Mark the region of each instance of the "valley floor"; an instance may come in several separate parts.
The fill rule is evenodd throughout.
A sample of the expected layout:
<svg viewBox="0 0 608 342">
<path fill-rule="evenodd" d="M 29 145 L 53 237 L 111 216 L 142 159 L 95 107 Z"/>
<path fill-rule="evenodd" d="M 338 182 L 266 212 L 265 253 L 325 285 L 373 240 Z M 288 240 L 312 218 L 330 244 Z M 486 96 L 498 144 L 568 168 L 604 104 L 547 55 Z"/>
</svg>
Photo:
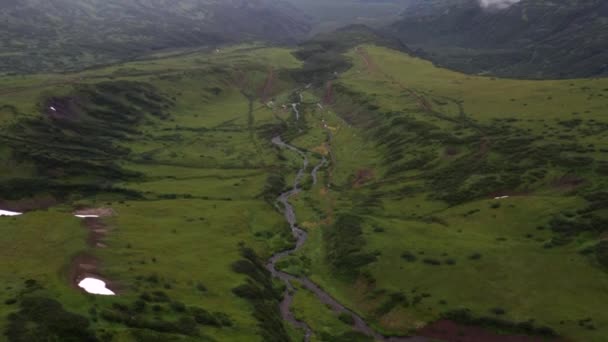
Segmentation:
<svg viewBox="0 0 608 342">
<path fill-rule="evenodd" d="M 603 341 L 608 320 L 603 308 L 608 282 L 605 234 L 608 221 L 608 196 L 605 177 L 608 171 L 608 124 L 603 115 L 608 109 L 608 80 L 521 81 L 472 76 L 445 70 L 397 51 L 373 45 L 355 46 L 341 57 L 353 64 L 347 71 L 310 85 L 295 81 L 294 73 L 305 69 L 289 49 L 248 45 L 227 48 L 215 53 L 196 53 L 129 63 L 68 75 L 37 75 L 0 79 L 0 209 L 24 212 L 22 216 L 0 217 L 2 301 L 0 325 L 9 341 L 23 341 L 42 333 L 68 341 L 173 341 L 279 341 L 304 339 L 304 331 L 283 321 L 279 307 L 285 285 L 268 274 L 265 263 L 275 253 L 293 248 L 296 242 L 275 198 L 291 187 L 303 160 L 298 154 L 270 142 L 276 136 L 303 152 L 310 161 L 299 184 L 302 191 L 291 197 L 299 227 L 309 235 L 303 247 L 277 262 L 277 268 L 296 277 L 309 279 L 381 334 L 468 341 L 556 340 Z M 328 308 L 302 281 L 293 281 L 291 313 L 310 328 L 312 341 L 365 341 L 371 339 L 353 328 L 353 315 Z M 92 296 L 74 286 L 83 276 L 96 276 L 107 281 L 116 296 Z M 103 208 L 101 217 L 76 218 L 75 211 Z"/>
</svg>

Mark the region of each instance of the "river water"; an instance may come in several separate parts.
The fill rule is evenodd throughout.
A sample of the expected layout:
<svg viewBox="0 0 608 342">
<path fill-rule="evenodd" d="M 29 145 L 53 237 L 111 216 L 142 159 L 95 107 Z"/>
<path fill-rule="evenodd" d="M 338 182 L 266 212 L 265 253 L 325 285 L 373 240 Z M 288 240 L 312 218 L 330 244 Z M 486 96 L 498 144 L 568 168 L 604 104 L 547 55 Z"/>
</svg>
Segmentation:
<svg viewBox="0 0 608 342">
<path fill-rule="evenodd" d="M 305 341 L 308 342 L 313 332 L 307 323 L 296 319 L 290 309 L 293 299 L 294 288 L 291 282 L 296 281 L 311 292 L 325 305 L 331 308 L 334 312 L 350 314 L 354 319 L 353 329 L 366 335 L 373 337 L 378 341 L 392 341 L 399 342 L 403 341 L 414 342 L 429 341 L 424 337 L 387 337 L 378 333 L 372 328 L 358 315 L 346 307 L 316 284 L 306 277 L 299 277 L 277 270 L 276 265 L 279 261 L 293 254 L 302 248 L 307 241 L 307 232 L 298 227 L 295 210 L 289 202 L 290 198 L 298 194 L 302 191 L 299 186 L 309 164 L 307 154 L 296 147 L 283 142 L 282 137 L 278 136 L 272 139 L 272 143 L 280 148 L 290 150 L 302 157 L 302 165 L 296 175 L 292 189 L 281 194 L 277 199 L 278 206 L 284 215 L 296 240 L 295 246 L 291 249 L 274 254 L 268 261 L 266 266 L 272 275 L 285 283 L 286 289 L 280 307 L 282 318 L 289 323 L 305 332 Z M 321 163 L 314 168 L 311 175 L 315 184 L 317 183 L 317 172 L 323 167 L 328 165 L 328 160 L 324 157 Z"/>
</svg>

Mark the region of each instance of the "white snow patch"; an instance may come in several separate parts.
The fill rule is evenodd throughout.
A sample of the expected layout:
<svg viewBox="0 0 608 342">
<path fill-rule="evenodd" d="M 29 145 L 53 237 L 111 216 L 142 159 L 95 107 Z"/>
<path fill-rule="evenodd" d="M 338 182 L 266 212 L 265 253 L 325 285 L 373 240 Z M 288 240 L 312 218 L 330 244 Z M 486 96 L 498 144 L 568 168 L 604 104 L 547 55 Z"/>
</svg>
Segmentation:
<svg viewBox="0 0 608 342">
<path fill-rule="evenodd" d="M 52 106 L 48 107 L 53 111 L 57 111 L 55 107 Z"/>
<path fill-rule="evenodd" d="M 506 199 L 510 197 L 511 196 L 499 196 L 501 197 L 496 197 L 493 199 L 497 200 Z"/>
<path fill-rule="evenodd" d="M 107 295 L 111 296 L 116 294 L 106 287 L 106 283 L 104 281 L 94 278 L 86 278 L 79 282 L 78 286 L 86 291 L 87 293 L 101 295 Z"/>
<path fill-rule="evenodd" d="M 17 216 L 22 215 L 22 213 L 9 211 L 4 210 L 0 210 L 0 216 Z"/>
<path fill-rule="evenodd" d="M 487 8 L 506 9 L 512 5 L 517 3 L 521 1 L 522 0 L 479 0 L 480 7 Z"/>
<path fill-rule="evenodd" d="M 101 216 L 97 215 L 75 215 L 75 217 L 82 218 L 98 218 Z"/>
</svg>

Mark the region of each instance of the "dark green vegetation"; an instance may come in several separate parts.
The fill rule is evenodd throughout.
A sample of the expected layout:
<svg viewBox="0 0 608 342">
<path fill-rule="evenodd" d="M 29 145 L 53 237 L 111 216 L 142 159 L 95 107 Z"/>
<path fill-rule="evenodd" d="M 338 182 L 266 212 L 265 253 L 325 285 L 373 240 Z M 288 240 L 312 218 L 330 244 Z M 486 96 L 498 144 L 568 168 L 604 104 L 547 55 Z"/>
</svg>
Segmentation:
<svg viewBox="0 0 608 342">
<path fill-rule="evenodd" d="M 293 331 L 284 329 L 277 307 L 280 292 L 263 267 L 263 261 L 273 252 L 290 245 L 290 236 L 282 217 L 275 211 L 272 198 L 284 188 L 282 160 L 265 135 L 276 129 L 282 131 L 288 118 L 276 119 L 272 109 L 263 104 L 262 99 L 293 88 L 287 70 L 300 66 L 288 50 L 239 45 L 214 54 L 197 54 L 136 63 L 59 77 L 49 84 L 35 76 L 2 79 L 10 93 L 2 96 L 2 209 L 29 210 L 19 218 L 0 218 L 4 238 L 0 242 L 3 251 L 2 282 L 5 287 L 0 326 L 13 341 L 30 341 L 34 335 L 64 340 L 190 341 L 217 340 L 283 340 Z M 81 268 L 110 280 L 119 297 L 88 297 L 75 287 Z M 72 216 L 74 208 L 112 208 L 112 215 L 96 221 L 82 221 Z M 27 291 L 22 279 L 35 279 L 36 290 Z M 250 294 L 243 285 L 249 283 L 263 292 Z M 243 242 L 252 249 L 241 251 Z M 278 68 L 275 77 L 268 67 Z M 69 319 L 74 324 L 60 324 Z"/>
<path fill-rule="evenodd" d="M 319 86 L 334 78 L 340 73 L 344 72 L 352 67 L 352 62 L 344 58 L 342 54 L 355 47 L 362 44 L 376 44 L 389 47 L 398 50 L 406 50 L 406 47 L 401 44 L 398 40 L 385 37 L 379 34 L 375 30 L 363 25 L 351 25 L 332 32 L 317 35 L 311 39 L 299 45 L 298 49 L 293 54 L 305 64 L 301 68 L 292 72 L 292 77 L 297 81 L 301 83 L 313 83 Z"/>
<path fill-rule="evenodd" d="M 411 333 L 422 322 L 445 317 L 465 325 L 481 326 L 505 334 L 562 335 L 579 341 L 602 340 L 598 322 L 605 321 L 601 306 L 596 304 L 608 279 L 605 269 L 606 249 L 604 241 L 606 221 L 603 166 L 606 162 L 606 123 L 601 114 L 608 109 L 605 80 L 521 81 L 469 76 L 434 67 L 430 63 L 387 49 L 368 45 L 351 49 L 341 61 L 354 66 L 315 93 L 304 94 L 310 104 L 307 120 L 325 120 L 332 137 L 330 147 L 333 164 L 326 176 L 330 186 L 312 191 L 295 200 L 303 226 L 309 227 L 310 239 L 298 261 L 291 261 L 288 271 L 302 265 L 311 278 L 388 334 Z M 327 143 L 314 130 L 294 142 L 313 151 L 327 150 Z M 315 101 L 323 102 L 324 111 L 314 107 Z M 573 290 L 576 296 L 559 295 Z"/>
<path fill-rule="evenodd" d="M 608 248 L 606 242 L 608 214 L 607 175 L 608 127 L 604 114 L 608 108 L 608 80 L 527 81 L 471 76 L 443 69 L 404 53 L 405 47 L 364 27 L 355 26 L 316 38 L 294 49 L 249 45 L 224 47 L 221 51 L 142 60 L 73 74 L 16 76 L 0 78 L 0 156 L 0 209 L 25 210 L 24 216 L 0 218 L 0 281 L 3 285 L 0 327 L 11 341 L 25 341 L 43 333 L 58 340 L 143 341 L 301 341 L 303 333 L 283 321 L 279 307 L 284 289 L 264 267 L 272 254 L 289 249 L 295 243 L 274 199 L 289 188 L 303 160 L 295 153 L 274 146 L 270 141 L 276 134 L 305 153 L 310 161 L 302 183 L 302 191 L 290 199 L 297 213 L 298 225 L 307 231 L 308 239 L 298 252 L 280 261 L 277 267 L 297 275 L 305 275 L 351 311 L 337 312 L 295 280 L 291 313 L 312 328 L 312 341 L 370 341 L 352 329 L 358 314 L 376 330 L 387 335 L 418 335 L 422 326 L 444 319 L 498 333 L 567 338 L 576 341 L 604 341 L 607 331 Z M 75 286 L 83 272 L 105 278 L 117 297 L 89 296 Z M 73 210 L 107 208 L 108 215 L 93 221 L 73 218 Z M 316 185 L 309 174 L 325 158 L 329 165 L 318 169 Z M 291 106 L 295 101 L 301 117 L 297 121 Z"/>
<path fill-rule="evenodd" d="M 176 1 L 156 0 L 149 1 L 121 0 L 102 1 L 98 0 L 57 0 L 51 1 L 27 0 L 23 1 L 3 1 L 0 5 L 0 20 L 3 24 L 0 30 L 0 73 L 22 73 L 47 71 L 77 70 L 88 66 L 126 60 L 156 51 L 179 48 L 197 48 L 228 43 L 257 40 L 288 42 L 306 34 L 310 28 L 307 19 L 301 16 L 296 9 L 284 2 L 272 0 L 253 1 L 185 0 Z"/>
<path fill-rule="evenodd" d="M 6 333 L 7 339 L 12 342 L 29 341 L 55 340 L 62 341 L 71 341 L 75 342 L 80 341 L 93 342 L 98 340 L 89 328 L 90 324 L 89 320 L 85 317 L 65 311 L 61 304 L 53 299 L 30 297 L 23 300 L 20 304 L 20 310 L 16 313 L 12 314 L 8 317 L 9 323 Z"/>
<path fill-rule="evenodd" d="M 253 250 L 245 248 L 242 250 L 243 258 L 232 265 L 234 271 L 248 276 L 247 283 L 240 285 L 232 290 L 239 297 L 244 298 L 250 302 L 254 308 L 254 317 L 258 320 L 262 338 L 265 341 L 275 341 L 277 342 L 289 340 L 289 337 L 285 329 L 279 310 L 279 303 L 282 296 L 281 292 L 274 288 L 270 273 L 265 269 L 264 264 L 255 253 Z"/>
<path fill-rule="evenodd" d="M 505 9 L 482 9 L 476 0 L 440 0 L 422 1 L 412 1 L 401 18 L 388 29 L 410 47 L 420 49 L 419 54 L 439 64 L 469 73 L 490 73 L 502 76 L 524 78 L 549 78 L 591 77 L 608 74 L 606 46 L 608 42 L 608 3 L 600 0 L 551 1 L 541 0 L 524 0 Z"/>
<path fill-rule="evenodd" d="M 0 196 L 5 199 L 15 200 L 34 196 L 40 193 L 48 193 L 59 198 L 80 193 L 94 194 L 105 191 L 116 192 L 132 197 L 140 196 L 137 192 L 111 187 L 108 182 L 124 181 L 141 176 L 136 172 L 120 168 L 119 161 L 128 157 L 130 150 L 123 144 L 142 138 L 143 134 L 137 127 L 145 121 L 168 120 L 168 110 L 173 104 L 171 100 L 162 96 L 149 84 L 126 81 L 109 81 L 91 85 L 76 86 L 73 91 L 63 96 L 51 97 L 39 104 L 41 116 L 28 118 L 26 114 L 16 113 L 24 118 L 9 128 L 8 132 L 1 137 L 7 147 L 11 149 L 14 159 L 20 163 L 33 165 L 35 172 L 28 178 L 10 179 L 0 185 Z"/>
<path fill-rule="evenodd" d="M 345 214 L 337 217 L 335 223 L 324 230 L 324 239 L 327 245 L 327 261 L 337 275 L 353 280 L 359 276 L 359 269 L 364 266 L 374 262 L 376 258 L 373 254 L 361 252 L 365 245 L 365 241 L 362 235 L 361 222 L 361 217 Z"/>
</svg>

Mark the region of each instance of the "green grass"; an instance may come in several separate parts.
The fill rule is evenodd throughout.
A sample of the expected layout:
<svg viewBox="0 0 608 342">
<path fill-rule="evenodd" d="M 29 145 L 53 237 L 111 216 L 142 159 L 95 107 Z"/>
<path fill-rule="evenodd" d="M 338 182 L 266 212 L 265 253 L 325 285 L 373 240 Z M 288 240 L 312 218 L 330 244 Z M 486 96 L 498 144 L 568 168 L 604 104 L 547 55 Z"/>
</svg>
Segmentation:
<svg viewBox="0 0 608 342">
<path fill-rule="evenodd" d="M 285 69 L 299 65 L 286 49 L 264 48 L 252 45 L 225 49 L 219 54 L 198 54 L 132 63 L 89 71 L 76 75 L 52 76 L 59 83 L 74 79 L 94 85 L 101 81 L 134 80 L 151 85 L 176 102 L 170 109 L 170 119 L 165 121 L 147 117 L 138 126 L 134 138 L 116 142 L 130 152 L 114 161 L 123 169 L 140 173 L 138 178 L 120 180 L 114 185 L 143 194 L 144 200 L 133 201 L 118 196 L 73 194 L 61 210 L 28 213 L 22 217 L 1 219 L 0 225 L 5 232 L 2 238 L 4 267 L 2 281 L 9 289 L 4 300 L 19 293 L 26 279 L 35 279 L 46 288 L 40 294 L 56 297 L 66 309 L 94 319 L 93 327 L 98 333 L 104 328 L 117 341 L 131 341 L 135 330 L 88 313 L 95 306 L 99 313 L 116 302 L 131 305 L 143 292 L 164 291 L 172 300 L 227 314 L 234 324 L 230 327 L 203 327 L 203 335 L 218 340 L 259 340 L 258 324 L 251 304 L 232 293 L 232 289 L 245 282 L 245 277 L 232 271 L 232 264 L 240 259 L 240 243 L 251 247 L 265 260 L 273 251 L 285 249 L 288 242 L 288 231 L 282 216 L 261 197 L 268 174 L 278 165 L 277 156 L 269 142 L 259 136 L 258 131 L 264 125 L 276 122 L 275 113 L 256 100 L 250 118 L 249 101 L 243 94 L 256 92 L 265 80 L 269 67 Z M 1 122 L 9 140 L 11 124 L 28 116 L 38 117 L 38 103 L 47 97 L 71 94 L 71 85 L 61 87 L 33 78 L 5 78 L 2 84 L 15 88 L 15 93 L 2 95 L 2 102 L 16 107 L 18 115 L 3 113 Z M 98 298 L 86 295 L 70 286 L 66 272 L 74 255 L 86 251 L 100 260 L 99 273 L 120 287 L 120 296 L 113 298 Z M 85 244 L 87 232 L 80 222 L 71 216 L 71 202 L 91 207 L 112 207 L 117 215 L 104 220 L 110 230 L 104 241 L 108 248 L 92 249 Z M 3 152 L 7 157 L 3 163 L 3 179 L 9 180 L 29 174 L 34 177 L 41 172 L 39 162 L 13 159 L 10 148 Z M 289 80 L 279 76 L 273 90 L 277 93 L 289 89 Z M 88 182 L 90 178 L 75 175 L 58 181 L 66 183 Z M 178 319 L 181 315 L 165 308 L 161 317 L 169 321 Z M 4 305 L 0 314 L 4 316 L 18 307 Z M 154 317 L 149 305 L 145 317 Z M 247 82 L 239 83 L 233 78 L 237 75 Z M 166 339 L 179 337 L 165 333 Z M 159 280 L 148 282 L 150 275 Z"/>
<path fill-rule="evenodd" d="M 98 335 L 105 329 L 115 341 L 132 341 L 140 331 L 106 315 L 122 315 L 119 303 L 131 307 L 144 294 L 163 290 L 172 301 L 188 305 L 185 314 L 169 302 L 151 303 L 137 316 L 148 321 L 158 318 L 170 323 L 189 318 L 193 306 L 229 315 L 233 326 L 200 326 L 201 336 L 173 330 L 157 338 L 195 340 L 208 337 L 223 341 L 260 340 L 276 321 L 259 319 L 266 299 L 276 309 L 274 297 L 253 301 L 239 297 L 231 290 L 249 281 L 265 285 L 265 276 L 254 280 L 255 271 L 235 272 L 232 265 L 243 257 L 241 246 L 251 247 L 262 261 L 291 244 L 291 236 L 282 215 L 273 207 L 269 176 L 280 174 L 289 186 L 302 162 L 297 154 L 274 147 L 268 139 L 281 131 L 285 139 L 307 153 L 310 163 L 301 193 L 292 199 L 300 225 L 309 232 L 309 239 L 301 251 L 278 266 L 311 279 L 385 334 L 408 334 L 454 309 L 467 308 L 476 316 L 492 316 L 494 307 L 505 309 L 502 318 L 518 322 L 532 319 L 571 340 L 601 341 L 605 334 L 604 291 L 608 277 L 592 249 L 604 235 L 603 228 L 581 230 L 584 224 L 607 217 L 601 200 L 584 200 L 606 188 L 606 125 L 601 115 L 608 105 L 608 98 L 598 95 L 608 88 L 607 80 L 519 81 L 462 75 L 389 49 L 366 45 L 345 54 L 355 66 L 334 80 L 334 101 L 320 109 L 325 88 L 309 89 L 303 93 L 302 119 L 297 123 L 288 107 L 296 85 L 289 73 L 303 66 L 288 49 L 248 45 L 225 48 L 218 53 L 171 55 L 68 75 L 3 78 L 0 83 L 15 90 L 0 96 L 0 103 L 16 107 L 0 109 L 0 126 L 6 146 L 0 149 L 3 192 L 16 184 L 29 184 L 34 196 L 55 196 L 61 205 L 0 220 L 3 261 L 1 281 L 8 286 L 5 299 L 18 296 L 26 279 L 35 279 L 45 288 L 37 294 L 57 299 L 66 310 L 87 316 Z M 73 126 L 41 117 L 40 109 L 47 98 L 80 95 L 84 121 L 114 105 L 137 117 L 133 123 L 114 115 L 122 138 L 110 137 L 108 121 L 101 121 L 92 134 L 76 120 Z M 88 252 L 100 260 L 100 273 L 120 286 L 120 297 L 99 299 L 72 289 L 65 274 L 74 254 Z M 350 328 L 305 289 L 296 291 L 293 312 L 313 328 L 316 340 L 350 333 Z M 75 206 L 112 207 L 117 215 L 103 220 L 109 229 L 104 249 L 86 246 L 86 229 L 70 215 Z M 325 241 L 337 218 L 347 213 L 361 222 L 362 240 Z M 328 246 L 338 247 L 348 256 L 373 253 L 377 260 L 361 267 L 340 259 L 347 269 L 337 271 Z M 318 173 L 319 183 L 313 186 L 310 173 L 323 154 L 333 163 Z M 557 219 L 575 222 L 577 229 L 563 233 L 553 231 Z M 18 303 L 0 307 L 0 316 L 18 310 Z M 287 326 L 285 332 L 295 340 L 301 339 L 301 332 Z M 595 331 L 578 323 L 592 317 Z M 109 104 L 94 102 L 95 96 L 107 96 Z M 119 152 L 104 158 L 104 147 Z M 132 97 L 134 88 L 149 98 Z M 492 198 L 503 193 L 511 197 L 499 201 Z"/>
<path fill-rule="evenodd" d="M 601 95 L 608 86 L 607 80 L 523 81 L 470 76 L 435 67 L 428 62 L 380 47 L 363 46 L 373 65 L 368 67 L 356 49 L 347 54 L 355 66 L 337 80 L 336 100 L 331 109 L 353 124 L 342 126 L 335 136 L 332 151 L 336 157 L 332 182 L 340 186 L 329 192 L 334 201 L 323 201 L 321 195 L 312 190 L 295 200 L 303 220 L 318 222 L 320 218 L 308 203 L 314 203 L 321 212 L 347 212 L 363 215 L 366 251 L 379 251 L 378 261 L 365 268 L 375 281 L 369 284 L 363 277 L 354 283 L 337 277 L 327 262 L 321 226 L 311 226 L 309 241 L 300 254 L 312 262 L 306 268 L 312 279 L 344 303 L 354 308 L 380 329 L 388 333 L 405 333 L 439 317 L 442 312 L 466 307 L 479 316 L 493 316 L 492 308 L 502 308 L 507 312 L 502 318 L 514 321 L 535 320 L 536 324 L 553 328 L 560 334 L 575 340 L 599 341 L 603 339 L 603 287 L 608 278 L 594 257 L 579 253 L 600 238 L 597 232 L 584 232 L 574 236 L 565 246 L 545 248 L 557 235 L 547 227 L 550 220 L 564 212 L 583 208 L 588 204 L 579 196 L 604 188 L 605 182 L 592 166 L 568 168 L 557 164 L 527 164 L 530 172 L 535 168 L 544 170 L 544 175 L 513 188 L 497 187 L 481 196 L 448 205 L 437 198 L 431 175 L 446 178 L 461 176 L 442 172 L 459 158 L 478 154 L 479 145 L 454 142 L 458 150 L 454 156 L 445 155 L 448 143 L 414 135 L 419 131 L 390 127 L 390 118 L 402 116 L 433 125 L 438 132 L 452 133 L 461 130 L 460 137 L 476 136 L 490 140 L 488 151 L 478 159 L 497 166 L 496 174 L 503 177 L 514 171 L 508 170 L 509 157 L 499 150 L 510 134 L 540 136 L 534 146 L 575 143 L 584 146 L 594 144 L 589 150 L 572 153 L 593 158 L 593 166 L 605 162 L 605 131 L 589 134 L 583 131 L 605 124 L 601 115 L 608 105 L 608 98 Z M 402 137 L 402 161 L 425 152 L 432 156 L 427 164 L 419 163 L 395 174 L 386 174 L 392 164 L 385 159 L 392 150 L 380 139 L 393 131 Z M 456 189 L 474 189 L 487 171 L 480 164 L 456 184 Z M 374 169 L 375 178 L 363 187 L 352 187 L 352 181 L 359 169 Z M 555 182 L 568 173 L 584 178 L 585 184 L 574 188 L 555 186 Z M 392 293 L 403 293 L 408 305 L 398 304 L 385 314 L 378 312 Z M 381 199 L 378 207 L 359 207 L 357 200 L 371 196 Z M 511 193 L 511 198 L 499 201 L 500 207 L 494 209 L 493 191 Z M 574 130 L 559 123 L 574 118 L 581 118 L 583 123 Z M 587 317 L 593 318 L 594 331 L 578 323 Z M 496 119 L 516 119 L 500 125 L 508 128 L 495 131 Z M 431 103 L 432 113 L 421 108 L 420 97 Z M 401 257 L 406 251 L 415 256 L 414 263 Z M 306 137 L 299 137 L 300 144 L 306 145 Z M 481 254 L 479 261 L 470 258 L 475 254 Z M 463 104 L 464 119 L 457 104 Z M 311 140 L 317 133 L 313 130 L 308 135 Z M 521 146 L 516 146 L 513 153 L 520 153 Z"/>
</svg>

